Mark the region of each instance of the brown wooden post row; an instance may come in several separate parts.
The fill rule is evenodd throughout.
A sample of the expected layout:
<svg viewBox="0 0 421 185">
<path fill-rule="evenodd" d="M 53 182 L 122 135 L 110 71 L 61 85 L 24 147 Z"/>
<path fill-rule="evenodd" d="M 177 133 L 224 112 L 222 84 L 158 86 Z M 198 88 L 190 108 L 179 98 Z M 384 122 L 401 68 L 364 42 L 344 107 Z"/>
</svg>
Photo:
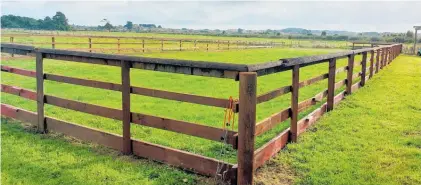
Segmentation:
<svg viewBox="0 0 421 185">
<path fill-rule="evenodd" d="M 336 58 L 333 58 L 329 60 L 328 86 L 327 101 L 327 111 L 329 111 L 333 110 L 334 106 L 334 100 L 335 92 L 334 94 L 335 88 L 336 68 Z"/>
<path fill-rule="evenodd" d="M 290 132 L 290 140 L 293 142 L 297 142 L 298 132 L 298 111 L 299 107 L 298 107 L 299 87 L 299 73 L 300 67 L 299 65 L 295 65 L 292 69 L 292 77 L 291 96 L 291 109 Z"/>
<path fill-rule="evenodd" d="M 36 72 L 37 100 L 37 119 L 38 131 L 42 133 L 46 133 L 47 130 L 45 122 L 44 109 L 45 98 L 44 95 L 44 81 L 43 62 L 43 53 L 42 53 L 38 51 L 36 53 Z"/>
<path fill-rule="evenodd" d="M 360 85 L 363 86 L 365 85 L 366 77 L 366 73 L 368 72 L 366 72 L 367 56 L 367 52 L 363 52 L 362 55 L 362 61 L 361 66 L 362 64 L 361 80 Z"/>
<path fill-rule="evenodd" d="M 131 86 L 130 83 L 130 73 L 131 63 L 127 61 L 121 61 L 121 68 L 122 90 L 122 111 L 123 133 L 123 144 L 122 142 L 123 149 L 123 153 L 126 154 L 131 154 L 132 152 L 131 136 L 130 129 L 131 120 L 130 101 Z"/>
<path fill-rule="evenodd" d="M 257 73 L 253 72 L 240 72 L 239 79 L 240 79 L 239 86 L 239 110 L 238 143 L 237 160 L 238 164 L 237 177 L 237 184 L 246 185 L 253 185 L 254 159 L 254 147 L 256 116 L 256 105 L 257 101 L 256 96 L 257 77 Z"/>
</svg>

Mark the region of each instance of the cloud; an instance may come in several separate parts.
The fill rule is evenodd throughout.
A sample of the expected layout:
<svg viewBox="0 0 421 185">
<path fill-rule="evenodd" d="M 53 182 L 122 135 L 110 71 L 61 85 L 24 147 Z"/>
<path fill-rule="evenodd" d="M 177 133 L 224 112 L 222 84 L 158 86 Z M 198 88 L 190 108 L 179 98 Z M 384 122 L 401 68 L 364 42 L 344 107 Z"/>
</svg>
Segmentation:
<svg viewBox="0 0 421 185">
<path fill-rule="evenodd" d="M 290 2 L 286 1 L 270 2 L 236 2 L 180 1 L 173 2 L 158 1 L 42 1 L 3 1 L 2 6 L 2 14 L 12 14 L 40 18 L 53 15 L 57 11 L 64 12 L 72 24 L 97 26 L 104 17 L 114 24 L 124 24 L 129 20 L 135 23 L 150 23 L 159 24 L 165 27 L 178 27 L 220 29 L 234 29 L 239 27 L 249 29 L 279 29 L 289 27 L 299 27 L 309 29 L 329 29 L 355 31 L 385 31 L 400 32 L 412 29 L 414 25 L 421 24 L 421 10 L 421 1 L 395 2 L 359 2 L 355 1 L 345 2 L 318 2 L 312 1 L 308 2 L 298 1 Z"/>
</svg>

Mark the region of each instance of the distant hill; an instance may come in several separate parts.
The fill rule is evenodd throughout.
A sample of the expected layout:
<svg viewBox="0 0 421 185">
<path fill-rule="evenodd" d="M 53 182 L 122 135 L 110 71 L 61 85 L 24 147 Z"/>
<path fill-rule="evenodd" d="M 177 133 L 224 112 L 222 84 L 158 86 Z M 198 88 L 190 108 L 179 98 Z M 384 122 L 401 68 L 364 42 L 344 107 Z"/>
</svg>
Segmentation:
<svg viewBox="0 0 421 185">
<path fill-rule="evenodd" d="M 358 34 L 359 33 L 347 31 L 334 30 L 311 30 L 300 28 L 287 28 L 279 30 L 280 32 L 288 34 L 306 34 L 310 33 L 315 35 L 319 35 L 324 31 L 329 35 L 336 35 L 334 34 L 341 35 L 354 36 Z"/>
</svg>

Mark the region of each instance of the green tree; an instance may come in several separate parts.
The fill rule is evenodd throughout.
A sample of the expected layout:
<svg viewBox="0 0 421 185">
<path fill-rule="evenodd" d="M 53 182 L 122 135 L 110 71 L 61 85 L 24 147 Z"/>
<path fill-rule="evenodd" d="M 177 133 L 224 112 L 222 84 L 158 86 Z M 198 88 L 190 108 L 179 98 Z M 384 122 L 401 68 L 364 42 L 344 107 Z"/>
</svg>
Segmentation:
<svg viewBox="0 0 421 185">
<path fill-rule="evenodd" d="M 406 37 L 411 38 L 415 37 L 414 36 L 414 33 L 413 32 L 408 30 L 406 34 Z"/>
<path fill-rule="evenodd" d="M 131 21 L 127 21 L 126 25 L 124 27 L 128 29 L 128 30 L 132 30 L 133 26 L 133 23 Z"/>
<path fill-rule="evenodd" d="M 70 30 L 70 27 L 68 23 L 68 20 L 65 15 L 61 12 L 56 12 L 56 13 L 53 17 L 52 19 L 55 31 L 56 30 L 61 30 L 66 31 Z"/>
<path fill-rule="evenodd" d="M 108 22 L 106 22 L 105 26 L 104 24 L 104 29 L 109 30 L 107 31 L 111 31 L 112 28 L 113 30 L 114 26 Z"/>
<path fill-rule="evenodd" d="M 326 31 L 322 31 L 321 36 L 326 36 L 327 35 Z"/>
</svg>

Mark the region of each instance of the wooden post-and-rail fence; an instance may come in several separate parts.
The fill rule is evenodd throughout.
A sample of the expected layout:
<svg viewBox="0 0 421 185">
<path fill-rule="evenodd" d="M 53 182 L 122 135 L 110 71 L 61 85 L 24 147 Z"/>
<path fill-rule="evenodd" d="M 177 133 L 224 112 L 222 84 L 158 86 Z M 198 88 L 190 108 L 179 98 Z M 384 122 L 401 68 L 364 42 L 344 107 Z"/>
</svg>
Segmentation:
<svg viewBox="0 0 421 185">
<path fill-rule="evenodd" d="M 37 102 L 37 112 L 32 112 L 3 103 L 1 115 L 37 125 L 39 132 L 46 133 L 52 131 L 59 132 L 79 139 L 96 143 L 118 150 L 125 154 L 132 154 L 168 164 L 203 175 L 210 176 L 225 177 L 221 180 L 234 184 L 253 184 L 253 177 L 254 171 L 282 149 L 289 142 L 296 142 L 299 135 L 318 120 L 325 112 L 333 110 L 336 104 L 356 90 L 366 84 L 367 80 L 384 68 L 400 54 L 402 45 L 398 44 L 316 56 L 293 58 L 259 64 L 251 65 L 168 59 L 152 59 L 148 58 L 51 49 L 43 49 L 14 44 L 1 44 L 1 52 L 36 56 L 36 72 L 2 65 L 0 71 L 36 78 L 37 86 L 36 92 L 30 90 L 8 85 L 1 84 L 2 92 L 19 96 Z M 237 164 L 232 164 L 196 154 L 134 139 L 131 137 L 130 128 L 131 124 L 136 124 L 156 128 L 207 139 L 219 143 L 226 130 L 219 128 L 133 112 L 130 109 L 130 95 L 134 94 L 217 107 L 224 109 L 230 100 L 132 86 L 130 82 L 130 69 L 141 69 L 210 77 L 227 78 L 239 81 L 239 101 L 236 105 L 235 111 L 239 112 L 238 131 L 230 130 L 221 140 L 237 150 Z M 101 106 L 62 98 L 43 93 L 45 80 L 116 91 L 120 91 L 122 96 L 122 109 L 115 109 Z M 87 63 L 91 64 L 116 66 L 121 68 L 121 84 L 117 84 L 44 73 L 43 66 L 44 59 L 52 59 Z M 44 110 L 45 103 L 68 109 L 122 121 L 123 135 L 119 135 L 46 116 Z M 292 85 L 281 87 L 260 95 L 256 93 L 258 76 L 292 70 Z M 291 106 L 272 115 L 264 120 L 256 122 L 256 105 L 268 101 L 291 92 Z M 290 118 L 290 127 L 279 134 L 259 148 L 255 149 L 255 138 L 263 134 Z M 328 68 L 324 74 L 300 82 L 300 68 L 328 61 Z M 326 89 L 309 99 L 299 102 L 299 89 L 311 85 L 326 79 L 329 81 Z M 298 114 L 322 101 L 325 97 L 327 102 L 300 120 Z M 348 58 L 348 64 L 343 67 L 337 67 L 336 61 L 342 58 Z M 346 79 L 335 81 L 336 74 L 347 71 Z M 362 60 L 355 62 L 355 55 L 362 55 Z M 345 90 L 336 95 L 333 93 L 344 86 Z M 361 66 L 362 71 L 354 72 L 356 66 Z"/>
</svg>

